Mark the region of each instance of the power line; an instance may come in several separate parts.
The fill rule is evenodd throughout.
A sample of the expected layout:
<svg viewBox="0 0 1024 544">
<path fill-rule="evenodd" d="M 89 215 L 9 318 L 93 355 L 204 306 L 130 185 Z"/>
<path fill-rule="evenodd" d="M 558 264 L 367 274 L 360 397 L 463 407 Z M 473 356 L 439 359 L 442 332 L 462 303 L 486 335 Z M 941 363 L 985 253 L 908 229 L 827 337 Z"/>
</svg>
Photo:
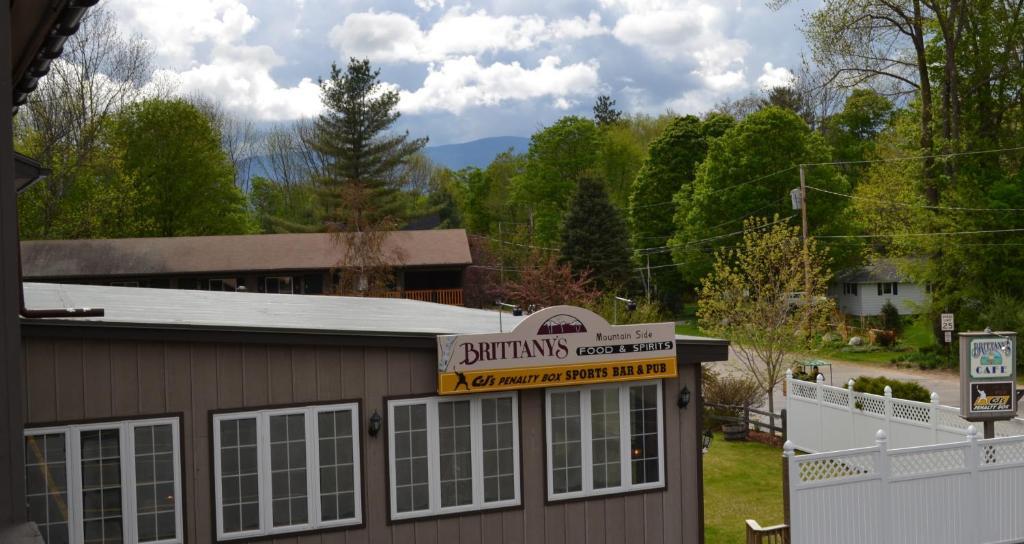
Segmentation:
<svg viewBox="0 0 1024 544">
<path fill-rule="evenodd" d="M 754 178 L 744 182 L 714 190 L 705 194 L 712 195 L 761 181 L 796 169 L 798 166 L 795 165 L 790 167 L 768 174 Z M 634 210 L 661 206 L 674 205 L 677 203 L 673 200 L 664 202 L 654 203 L 630 207 Z M 688 185 L 693 186 L 692 182 Z"/>
<path fill-rule="evenodd" d="M 1024 208 L 984 208 L 962 207 L 940 206 L 907 203 L 891 201 L 836 192 L 815 187 L 809 185 L 805 188 L 819 192 L 851 199 L 861 200 L 875 202 L 887 205 L 891 205 L 912 208 L 916 208 L 955 211 L 1003 211 L 1024 212 Z"/>
<path fill-rule="evenodd" d="M 831 235 L 817 236 L 817 238 L 826 239 L 855 238 L 876 238 L 899 237 L 919 237 L 942 236 L 964 235 L 985 234 L 1024 232 L 1024 228 L 1016 228 L 1014 229 L 980 230 L 972 231 L 941 232 L 923 233 L 903 233 L 881 234 L 845 235 Z"/>
<path fill-rule="evenodd" d="M 804 163 L 803 166 L 849 165 L 909 161 L 927 159 L 940 159 L 961 156 L 965 156 L 1008 152 L 1017 151 L 1024 151 L 1024 146 L 1017 146 L 1017 147 L 970 151 L 958 152 L 907 157 L 897 157 L 878 159 L 874 159 L 851 161 L 839 161 L 812 163 Z"/>
</svg>

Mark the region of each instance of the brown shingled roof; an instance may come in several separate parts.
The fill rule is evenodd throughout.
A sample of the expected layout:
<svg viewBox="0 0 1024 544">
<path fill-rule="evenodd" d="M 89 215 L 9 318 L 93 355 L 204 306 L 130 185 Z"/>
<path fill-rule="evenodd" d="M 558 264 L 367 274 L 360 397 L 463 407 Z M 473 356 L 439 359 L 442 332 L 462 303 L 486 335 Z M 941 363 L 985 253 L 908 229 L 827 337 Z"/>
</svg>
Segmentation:
<svg viewBox="0 0 1024 544">
<path fill-rule="evenodd" d="M 342 243 L 337 236 L 324 233 L 301 233 L 297 234 L 277 234 L 83 240 L 37 241 L 22 241 L 22 258 L 25 279 L 48 279 L 177 274 L 200 274 L 216 272 L 327 269 L 338 267 L 344 254 Z M 460 229 L 444 230 L 398 231 L 389 234 L 385 242 L 390 254 L 400 253 L 405 258 L 391 265 L 401 267 L 442 266 L 464 266 L 472 263 L 466 233 Z"/>
</svg>

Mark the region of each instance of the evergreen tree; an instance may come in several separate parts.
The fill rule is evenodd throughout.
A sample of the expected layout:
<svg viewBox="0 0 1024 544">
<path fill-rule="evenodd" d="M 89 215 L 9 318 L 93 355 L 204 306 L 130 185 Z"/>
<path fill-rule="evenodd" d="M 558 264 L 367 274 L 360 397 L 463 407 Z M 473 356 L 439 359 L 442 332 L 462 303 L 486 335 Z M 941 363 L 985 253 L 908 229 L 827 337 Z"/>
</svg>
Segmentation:
<svg viewBox="0 0 1024 544">
<path fill-rule="evenodd" d="M 579 183 L 562 232 L 562 259 L 570 264 L 577 274 L 589 270 L 600 289 L 611 290 L 623 287 L 632 275 L 630 258 L 631 254 L 626 226 L 619 212 L 611 203 L 602 182 L 590 178 L 582 178 Z"/>
<path fill-rule="evenodd" d="M 622 112 L 614 108 L 616 101 L 607 95 L 599 95 L 593 108 L 595 123 L 600 127 L 602 127 L 616 123 L 622 118 Z"/>
<path fill-rule="evenodd" d="M 317 180 L 327 230 L 350 232 L 386 229 L 402 222 L 405 207 L 400 190 L 408 178 L 404 168 L 411 157 L 426 145 L 427 138 L 409 139 L 408 132 L 393 135 L 387 132 L 401 115 L 396 109 L 399 99 L 397 91 L 383 89 L 379 80 L 380 70 L 371 68 L 369 60 L 352 58 L 344 72 L 332 63 L 330 78 L 321 82 L 322 100 L 326 111 L 317 118 L 313 149 L 327 159 L 324 174 Z"/>
</svg>

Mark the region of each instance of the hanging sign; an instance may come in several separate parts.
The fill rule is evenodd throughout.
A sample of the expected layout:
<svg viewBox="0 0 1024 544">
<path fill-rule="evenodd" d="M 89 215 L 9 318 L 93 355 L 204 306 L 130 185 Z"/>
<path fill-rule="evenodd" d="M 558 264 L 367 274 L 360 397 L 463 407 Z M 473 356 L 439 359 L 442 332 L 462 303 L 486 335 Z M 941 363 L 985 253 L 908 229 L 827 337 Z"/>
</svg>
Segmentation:
<svg viewBox="0 0 1024 544">
<path fill-rule="evenodd" d="M 1008 419 L 1016 417 L 1017 401 L 1015 389 L 1016 379 L 1016 332 L 970 332 L 960 333 L 961 395 L 961 416 L 970 421 Z"/>
<path fill-rule="evenodd" d="M 438 336 L 438 393 L 443 395 L 585 384 L 673 377 L 677 375 L 674 322 L 612 326 L 600 316 L 588 310 L 570 306 L 555 306 L 538 311 L 522 320 L 512 331 L 504 333 Z"/>
</svg>

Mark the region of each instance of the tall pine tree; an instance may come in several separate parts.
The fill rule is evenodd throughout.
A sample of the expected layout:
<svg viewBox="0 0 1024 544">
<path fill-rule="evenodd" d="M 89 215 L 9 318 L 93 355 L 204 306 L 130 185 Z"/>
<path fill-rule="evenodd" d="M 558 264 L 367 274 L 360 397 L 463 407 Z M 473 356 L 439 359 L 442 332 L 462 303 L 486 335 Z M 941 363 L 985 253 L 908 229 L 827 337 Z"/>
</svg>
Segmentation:
<svg viewBox="0 0 1024 544">
<path fill-rule="evenodd" d="M 367 294 L 374 296 L 394 288 L 393 264 L 405 259 L 396 249 L 389 252 L 385 243 L 388 231 L 398 228 L 407 217 L 407 196 L 402 190 L 410 181 L 410 159 L 427 144 L 427 138 L 410 139 L 408 133 L 395 134 L 388 131 L 401 114 L 396 109 L 399 99 L 398 92 L 383 87 L 379 80 L 380 71 L 372 69 L 369 60 L 352 58 L 344 72 L 332 63 L 330 79 L 321 82 L 322 99 L 325 110 L 316 121 L 312 148 L 325 158 L 323 172 L 315 181 L 323 216 L 323 229 L 336 233 L 343 254 L 338 266 L 342 269 L 341 281 L 336 290 L 343 294 Z"/>
<path fill-rule="evenodd" d="M 610 201 L 604 186 L 600 181 L 585 177 L 580 180 L 562 232 L 562 257 L 577 274 L 589 269 L 599 288 L 607 291 L 623 288 L 632 275 L 631 254 L 625 222 L 617 209 Z"/>
<path fill-rule="evenodd" d="M 400 190 L 408 178 L 404 170 L 410 157 L 426 146 L 427 138 L 410 139 L 408 133 L 395 134 L 387 132 L 401 115 L 396 109 L 399 99 L 397 91 L 383 88 L 379 80 L 380 69 L 372 69 L 369 60 L 352 58 L 344 72 L 332 63 L 330 79 L 321 81 L 322 100 L 326 110 L 317 119 L 313 148 L 327 159 L 324 175 L 317 180 L 327 231 L 360 232 L 392 228 L 405 220 L 405 207 Z"/>
</svg>

